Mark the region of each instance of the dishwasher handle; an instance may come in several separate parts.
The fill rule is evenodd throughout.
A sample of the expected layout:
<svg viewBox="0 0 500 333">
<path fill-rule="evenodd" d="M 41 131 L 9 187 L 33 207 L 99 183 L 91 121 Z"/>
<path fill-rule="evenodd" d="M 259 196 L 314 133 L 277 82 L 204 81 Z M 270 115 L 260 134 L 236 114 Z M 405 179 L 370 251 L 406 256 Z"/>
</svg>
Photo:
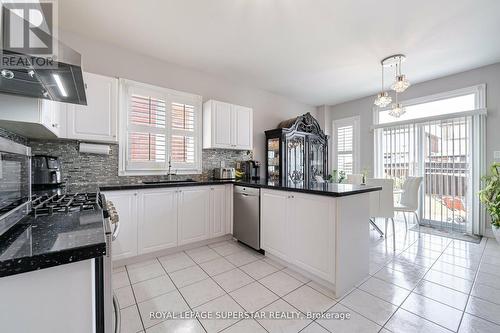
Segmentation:
<svg viewBox="0 0 500 333">
<path fill-rule="evenodd" d="M 234 194 L 240 194 L 244 196 L 260 196 L 260 189 L 256 188 L 240 186 L 235 186 L 234 189 Z"/>
</svg>

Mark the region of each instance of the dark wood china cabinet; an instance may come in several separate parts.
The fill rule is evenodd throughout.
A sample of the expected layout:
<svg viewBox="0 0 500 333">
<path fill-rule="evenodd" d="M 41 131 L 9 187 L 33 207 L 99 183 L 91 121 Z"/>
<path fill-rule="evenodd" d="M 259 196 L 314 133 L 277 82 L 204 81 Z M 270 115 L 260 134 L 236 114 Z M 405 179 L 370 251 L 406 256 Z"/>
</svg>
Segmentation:
<svg viewBox="0 0 500 333">
<path fill-rule="evenodd" d="M 289 186 L 304 186 L 304 185 L 317 182 L 316 175 L 326 180 L 328 165 L 327 167 L 328 155 L 328 137 L 321 129 L 318 122 L 309 112 L 301 116 L 281 122 L 276 129 L 265 131 L 266 137 L 266 178 L 267 182 Z"/>
</svg>

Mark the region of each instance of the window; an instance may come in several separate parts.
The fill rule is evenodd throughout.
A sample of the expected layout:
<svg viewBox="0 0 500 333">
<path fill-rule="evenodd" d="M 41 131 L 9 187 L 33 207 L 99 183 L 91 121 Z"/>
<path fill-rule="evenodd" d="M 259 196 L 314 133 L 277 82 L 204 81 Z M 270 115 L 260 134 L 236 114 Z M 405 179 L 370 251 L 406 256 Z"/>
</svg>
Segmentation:
<svg viewBox="0 0 500 333">
<path fill-rule="evenodd" d="M 359 117 L 354 117 L 350 118 L 347 118 L 334 121 L 333 126 L 334 149 L 333 160 L 334 169 L 345 172 L 347 174 L 357 173 L 359 170 Z"/>
<path fill-rule="evenodd" d="M 120 114 L 125 116 L 120 118 L 120 175 L 159 175 L 168 173 L 169 163 L 171 166 L 171 172 L 183 174 L 192 173 L 201 173 L 201 96 L 194 95 L 126 80 L 120 80 L 121 94 Z"/>
<path fill-rule="evenodd" d="M 415 99 L 404 101 L 402 103 L 405 107 L 406 113 L 398 118 L 393 117 L 389 115 L 389 108 L 379 110 L 375 107 L 375 116 L 374 121 L 375 125 L 380 125 L 394 123 L 407 122 L 420 119 L 435 117 L 442 117 L 463 112 L 472 112 L 480 108 L 480 101 L 477 96 L 485 89 L 484 85 L 465 88 Z"/>
</svg>

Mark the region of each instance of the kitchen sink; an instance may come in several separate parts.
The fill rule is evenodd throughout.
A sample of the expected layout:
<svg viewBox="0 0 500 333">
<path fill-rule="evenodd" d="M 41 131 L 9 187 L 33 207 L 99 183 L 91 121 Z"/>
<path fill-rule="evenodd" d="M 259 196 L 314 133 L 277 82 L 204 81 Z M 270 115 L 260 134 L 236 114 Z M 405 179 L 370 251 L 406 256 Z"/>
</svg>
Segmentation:
<svg viewBox="0 0 500 333">
<path fill-rule="evenodd" d="M 198 181 L 191 179 L 187 179 L 185 180 L 172 180 L 154 181 L 144 181 L 143 184 L 149 184 L 147 185 L 154 184 L 165 184 L 184 183 L 195 183 Z"/>
</svg>

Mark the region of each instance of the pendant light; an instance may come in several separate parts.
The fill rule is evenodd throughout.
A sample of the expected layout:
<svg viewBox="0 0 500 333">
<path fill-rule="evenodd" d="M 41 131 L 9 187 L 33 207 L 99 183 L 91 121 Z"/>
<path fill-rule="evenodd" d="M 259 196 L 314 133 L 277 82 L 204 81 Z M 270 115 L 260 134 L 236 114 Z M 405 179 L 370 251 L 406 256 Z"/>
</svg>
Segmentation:
<svg viewBox="0 0 500 333">
<path fill-rule="evenodd" d="M 398 118 L 407 112 L 402 104 L 398 102 L 398 94 L 403 92 L 411 85 L 406 76 L 407 75 L 402 74 L 401 67 L 402 63 L 406 60 L 406 56 L 402 54 L 396 54 L 385 58 L 381 61 L 382 71 L 382 89 L 373 103 L 380 108 L 384 108 L 391 104 L 393 98 L 389 95 L 389 91 L 384 91 L 384 68 L 395 68 L 395 82 L 391 86 L 391 90 L 395 91 L 395 103 L 392 104 L 388 114 L 393 117 Z"/>
<path fill-rule="evenodd" d="M 381 108 L 383 108 L 387 106 L 392 102 L 392 98 L 387 91 L 384 90 L 384 66 L 381 66 L 382 72 L 382 80 L 381 91 L 377 96 L 377 97 L 374 102 L 374 104 Z"/>
<path fill-rule="evenodd" d="M 402 57 L 399 58 L 399 63 L 396 63 L 396 75 L 395 79 L 396 81 L 392 84 L 391 89 L 395 91 L 397 93 L 401 93 L 405 91 L 410 85 L 410 83 L 407 78 L 406 75 L 402 74 L 401 71 Z"/>
<path fill-rule="evenodd" d="M 398 118 L 404 114 L 406 113 L 406 109 L 404 107 L 401 103 L 398 103 L 398 94 L 396 91 L 395 103 L 391 105 L 391 110 L 389 111 L 389 115 L 393 117 Z"/>
</svg>

